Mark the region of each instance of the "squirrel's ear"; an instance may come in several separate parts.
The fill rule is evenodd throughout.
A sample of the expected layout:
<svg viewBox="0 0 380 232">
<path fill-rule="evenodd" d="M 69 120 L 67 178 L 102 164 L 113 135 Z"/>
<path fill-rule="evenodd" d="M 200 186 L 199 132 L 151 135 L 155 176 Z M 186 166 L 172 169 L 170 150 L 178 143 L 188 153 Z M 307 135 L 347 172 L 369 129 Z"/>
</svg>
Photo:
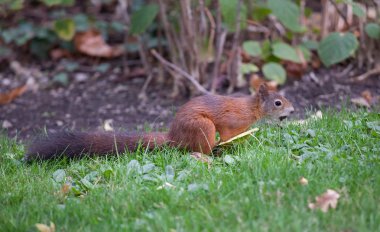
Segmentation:
<svg viewBox="0 0 380 232">
<path fill-rule="evenodd" d="M 263 83 L 265 84 L 260 85 L 258 93 L 261 100 L 264 100 L 268 98 L 269 94 L 268 88 L 267 84 Z"/>
</svg>

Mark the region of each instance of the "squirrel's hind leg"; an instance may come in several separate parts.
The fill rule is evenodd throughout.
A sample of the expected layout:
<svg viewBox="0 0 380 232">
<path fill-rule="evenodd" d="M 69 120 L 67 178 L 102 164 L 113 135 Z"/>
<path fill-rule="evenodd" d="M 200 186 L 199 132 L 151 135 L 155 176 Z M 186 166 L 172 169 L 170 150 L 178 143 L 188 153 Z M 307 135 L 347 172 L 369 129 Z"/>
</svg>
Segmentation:
<svg viewBox="0 0 380 232">
<path fill-rule="evenodd" d="M 190 150 L 193 152 L 199 152 L 205 154 L 211 154 L 212 150 L 216 144 L 215 138 L 216 130 L 215 126 L 211 120 L 207 118 L 202 118 L 195 120 L 190 120 L 176 125 L 172 125 L 169 134 L 169 139 L 174 142 L 174 146 L 185 148 Z"/>
</svg>

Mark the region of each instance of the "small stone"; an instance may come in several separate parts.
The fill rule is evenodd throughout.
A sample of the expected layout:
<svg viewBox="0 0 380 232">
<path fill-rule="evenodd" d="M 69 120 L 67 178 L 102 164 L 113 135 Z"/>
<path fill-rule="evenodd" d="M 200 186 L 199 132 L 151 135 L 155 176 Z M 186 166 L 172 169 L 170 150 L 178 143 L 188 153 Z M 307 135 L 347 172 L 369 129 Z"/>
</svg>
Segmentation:
<svg viewBox="0 0 380 232">
<path fill-rule="evenodd" d="M 79 82 L 84 82 L 88 80 L 89 78 L 89 76 L 85 73 L 76 73 L 75 76 L 74 75 L 76 81 Z"/>
<path fill-rule="evenodd" d="M 58 120 L 59 121 L 56 121 L 57 126 L 61 127 L 61 125 L 62 127 L 64 123 L 62 121 Z"/>
<path fill-rule="evenodd" d="M 7 120 L 4 120 L 2 124 L 2 128 L 7 129 L 12 127 L 13 126 L 12 123 Z"/>
<path fill-rule="evenodd" d="M 7 86 L 9 86 L 11 84 L 11 80 L 7 78 L 4 78 L 2 81 L 2 85 Z"/>
</svg>

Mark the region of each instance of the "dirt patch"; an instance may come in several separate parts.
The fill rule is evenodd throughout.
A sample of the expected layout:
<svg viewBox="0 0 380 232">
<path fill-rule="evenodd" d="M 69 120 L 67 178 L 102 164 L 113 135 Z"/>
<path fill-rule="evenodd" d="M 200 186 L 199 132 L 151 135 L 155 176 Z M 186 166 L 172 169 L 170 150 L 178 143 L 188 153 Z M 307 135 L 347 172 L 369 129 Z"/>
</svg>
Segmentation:
<svg viewBox="0 0 380 232">
<path fill-rule="evenodd" d="M 69 86 L 61 87 L 54 85 L 35 91 L 29 91 L 9 104 L 0 106 L 0 126 L 6 127 L 5 134 L 27 140 L 32 136 L 42 133 L 44 129 L 51 131 L 66 129 L 75 130 L 81 130 L 101 128 L 105 121 L 111 121 L 114 128 L 123 128 L 123 130 L 142 130 L 146 127 L 157 129 L 167 128 L 174 115 L 176 108 L 184 103 L 188 99 L 170 99 L 170 87 L 166 84 L 153 84 L 148 89 L 148 100 L 144 103 L 137 97 L 144 82 L 145 78 L 137 78 L 126 81 L 111 72 L 99 75 L 97 72 L 73 73 Z M 365 90 L 370 90 L 373 95 L 380 95 L 380 84 L 379 77 L 371 77 L 362 82 L 352 83 L 347 76 L 340 77 L 345 68 L 338 67 L 330 70 L 322 70 L 317 73 L 308 73 L 302 80 L 292 81 L 281 89 L 282 93 L 292 101 L 296 109 L 296 113 L 293 117 L 299 118 L 304 116 L 307 109 L 319 109 L 323 107 L 333 107 L 339 109 L 343 102 L 358 96 Z M 18 77 L 7 67 L 3 67 L 0 78 L 0 92 L 3 92 L 25 81 L 22 77 Z"/>
</svg>

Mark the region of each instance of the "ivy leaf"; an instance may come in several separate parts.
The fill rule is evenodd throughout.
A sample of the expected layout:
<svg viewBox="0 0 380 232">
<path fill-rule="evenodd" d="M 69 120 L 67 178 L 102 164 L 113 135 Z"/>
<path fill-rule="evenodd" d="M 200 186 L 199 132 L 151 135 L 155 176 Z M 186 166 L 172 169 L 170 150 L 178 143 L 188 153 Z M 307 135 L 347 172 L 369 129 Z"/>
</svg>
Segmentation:
<svg viewBox="0 0 380 232">
<path fill-rule="evenodd" d="M 272 12 L 283 25 L 288 29 L 294 32 L 301 32 L 305 29 L 301 27 L 301 26 L 299 22 L 300 14 L 300 10 L 298 6 L 293 2 L 289 0 L 268 0 L 268 6 L 272 11 Z"/>
<path fill-rule="evenodd" d="M 285 43 L 281 42 L 278 42 L 272 45 L 273 52 L 273 55 L 283 60 L 288 60 L 297 63 L 301 63 L 301 61 L 297 53 L 296 49 Z"/>
<path fill-rule="evenodd" d="M 143 33 L 152 23 L 156 16 L 157 16 L 159 8 L 158 8 L 157 4 L 149 4 L 145 6 L 144 6 L 140 9 L 132 13 L 131 20 L 131 30 L 130 28 L 131 33 L 135 35 Z"/>
<path fill-rule="evenodd" d="M 74 37 L 75 33 L 75 24 L 73 20 L 71 19 L 61 19 L 63 20 L 58 20 L 54 22 L 54 31 L 57 33 L 58 37 L 62 39 L 62 40 L 69 41 Z"/>
<path fill-rule="evenodd" d="M 373 39 L 380 39 L 380 25 L 375 23 L 367 23 L 365 27 L 365 31 L 368 36 Z"/>
<path fill-rule="evenodd" d="M 332 65 L 340 62 L 346 59 L 354 54 L 358 47 L 358 42 L 354 34 L 350 33 L 345 33 L 347 34 L 335 32 L 329 35 L 322 40 L 319 45 L 318 49 L 318 53 L 320 58 L 324 65 L 328 67 Z"/>
<path fill-rule="evenodd" d="M 245 52 L 254 57 L 258 57 L 261 56 L 262 52 L 260 45 L 260 43 L 256 41 L 245 41 L 243 44 L 243 48 Z"/>
<path fill-rule="evenodd" d="M 282 65 L 281 65 L 277 63 L 272 62 L 265 64 L 262 69 L 263 73 L 266 78 L 266 79 L 275 81 L 279 84 L 284 84 L 286 80 L 286 72 Z"/>
</svg>

